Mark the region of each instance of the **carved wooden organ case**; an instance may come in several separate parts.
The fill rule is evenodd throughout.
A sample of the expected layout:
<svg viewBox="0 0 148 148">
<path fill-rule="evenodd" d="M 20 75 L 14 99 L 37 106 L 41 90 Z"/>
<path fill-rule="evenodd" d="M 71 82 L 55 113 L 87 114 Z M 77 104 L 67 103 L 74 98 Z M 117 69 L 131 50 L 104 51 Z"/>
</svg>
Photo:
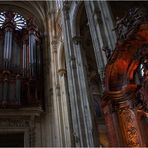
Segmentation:
<svg viewBox="0 0 148 148">
<path fill-rule="evenodd" d="M 41 54 L 40 47 L 41 43 L 39 34 L 38 29 L 34 22 L 33 18 L 26 20 L 20 15 L 11 11 L 6 12 L 1 12 L 0 17 L 0 73 L 0 107 L 27 106 L 38 105 L 42 102 L 40 101 L 41 95 L 41 90 L 42 86 L 41 81 L 41 70 L 40 66 L 41 62 Z"/>
</svg>

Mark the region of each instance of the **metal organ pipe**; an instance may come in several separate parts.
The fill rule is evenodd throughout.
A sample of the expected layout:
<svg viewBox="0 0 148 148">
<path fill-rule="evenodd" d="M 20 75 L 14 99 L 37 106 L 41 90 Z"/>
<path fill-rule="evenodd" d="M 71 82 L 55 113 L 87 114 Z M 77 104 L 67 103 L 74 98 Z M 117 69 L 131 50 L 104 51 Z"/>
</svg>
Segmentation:
<svg viewBox="0 0 148 148">
<path fill-rule="evenodd" d="M 31 47 L 32 49 L 31 42 L 31 34 L 29 34 L 29 64 L 30 68 L 29 66 L 30 70 L 30 75 L 32 75 L 32 54 L 31 49 L 32 51 Z"/>
<path fill-rule="evenodd" d="M 27 65 L 27 46 L 25 42 L 23 44 L 23 63 L 24 75 L 26 75 Z"/>
<path fill-rule="evenodd" d="M 19 76 L 20 75 L 17 75 L 16 82 L 16 100 L 19 105 L 20 103 L 20 96 L 21 96 L 20 92 L 21 86 L 21 82 Z"/>
<path fill-rule="evenodd" d="M 3 103 L 6 103 L 7 102 L 8 94 L 8 80 L 4 80 L 3 91 Z"/>
<path fill-rule="evenodd" d="M 33 46 L 33 63 L 36 64 L 36 40 L 34 35 L 33 40 L 33 44 L 32 42 Z"/>
<path fill-rule="evenodd" d="M 38 43 L 37 41 L 37 43 L 36 55 L 37 63 L 37 74 L 40 75 L 40 47 Z"/>
<path fill-rule="evenodd" d="M 9 60 L 8 56 L 9 52 L 9 32 L 5 32 L 7 33 L 6 45 L 7 44 L 6 52 L 6 56 L 7 62 Z"/>
<path fill-rule="evenodd" d="M 30 63 L 29 61 L 31 68 L 30 66 L 31 70 L 31 76 L 35 76 L 35 72 L 36 58 L 36 45 L 35 34 L 32 32 L 30 32 L 29 37 L 29 49 L 30 59 Z"/>
<path fill-rule="evenodd" d="M 25 69 L 25 44 L 23 44 L 23 69 Z"/>
<path fill-rule="evenodd" d="M 4 43 L 4 60 L 6 63 L 6 65 L 5 65 L 7 69 L 8 63 L 8 61 L 9 63 L 11 59 L 12 47 L 12 32 L 6 31 L 5 33 L 5 37 L 4 40 L 5 38 Z"/>
<path fill-rule="evenodd" d="M 10 62 L 11 58 L 12 48 L 12 32 L 9 32 L 9 44 L 8 44 L 9 46 L 8 50 L 9 48 L 8 53 L 8 58 Z"/>
<path fill-rule="evenodd" d="M 4 59 L 6 59 L 6 55 L 7 43 L 7 32 L 5 32 L 4 45 Z"/>
</svg>

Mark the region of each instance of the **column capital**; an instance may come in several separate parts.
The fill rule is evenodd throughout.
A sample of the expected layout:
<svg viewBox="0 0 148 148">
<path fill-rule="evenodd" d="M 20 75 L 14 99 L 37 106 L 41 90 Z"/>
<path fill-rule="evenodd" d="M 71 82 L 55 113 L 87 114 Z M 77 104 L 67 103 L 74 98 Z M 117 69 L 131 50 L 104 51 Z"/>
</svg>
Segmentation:
<svg viewBox="0 0 148 148">
<path fill-rule="evenodd" d="M 61 76 L 65 74 L 66 74 L 66 69 L 59 69 L 58 72 L 59 75 Z"/>
</svg>

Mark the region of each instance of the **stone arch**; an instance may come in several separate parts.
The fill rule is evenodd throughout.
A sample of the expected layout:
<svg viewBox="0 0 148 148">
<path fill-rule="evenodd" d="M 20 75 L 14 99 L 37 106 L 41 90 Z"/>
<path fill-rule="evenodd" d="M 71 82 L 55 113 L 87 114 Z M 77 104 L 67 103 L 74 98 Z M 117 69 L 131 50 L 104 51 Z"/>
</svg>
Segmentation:
<svg viewBox="0 0 148 148">
<path fill-rule="evenodd" d="M 76 71 L 81 71 L 81 67 L 79 70 L 79 65 L 82 64 L 85 72 L 84 76 L 86 80 L 87 90 L 87 91 L 89 95 L 89 105 L 91 109 L 92 120 L 93 124 L 93 128 L 95 135 L 95 142 L 100 144 L 104 146 L 108 146 L 108 141 L 106 135 L 106 130 L 103 134 L 104 123 L 99 122 L 104 119 L 103 118 L 100 103 L 101 94 L 102 90 L 101 82 L 97 67 L 96 58 L 94 50 L 94 46 L 92 41 L 92 37 L 90 31 L 90 27 L 88 23 L 88 18 L 85 7 L 85 2 L 80 2 L 82 3 L 77 3 L 73 12 L 74 14 L 72 22 L 72 37 L 74 43 L 74 47 L 77 50 L 73 51 L 77 54 L 76 56 L 76 60 L 78 64 L 78 70 Z M 84 90 L 85 89 L 82 89 L 82 95 Z"/>
<path fill-rule="evenodd" d="M 84 5 L 84 2 L 77 2 L 75 5 L 75 7 L 72 14 L 70 15 L 73 17 L 72 20 L 72 28 L 71 26 L 72 30 L 72 37 L 78 36 L 79 34 L 78 29 L 79 31 L 79 24 L 80 18 L 80 14 L 82 10 L 82 7 L 84 7 L 83 3 Z"/>
<path fill-rule="evenodd" d="M 44 3 L 37 2 L 33 3 L 35 2 L 26 1 L 28 2 L 23 1 L 25 2 L 18 2 L 20 1 L 13 3 L 15 2 L 7 1 L 1 1 L 0 4 L 0 9 L 1 11 L 10 10 L 17 12 L 24 16 L 26 18 L 30 17 L 30 16 L 35 18 L 35 23 L 38 24 L 39 29 L 42 31 L 44 31 L 45 27 L 46 27 L 45 18 L 45 13 L 41 8 L 40 4 L 44 5 Z"/>
</svg>

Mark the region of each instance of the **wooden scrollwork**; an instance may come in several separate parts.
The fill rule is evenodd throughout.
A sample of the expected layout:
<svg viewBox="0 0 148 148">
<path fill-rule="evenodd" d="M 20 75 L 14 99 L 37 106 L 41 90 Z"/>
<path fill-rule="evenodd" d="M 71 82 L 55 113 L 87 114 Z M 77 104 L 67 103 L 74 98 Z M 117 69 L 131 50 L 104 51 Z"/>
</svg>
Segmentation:
<svg viewBox="0 0 148 148">
<path fill-rule="evenodd" d="M 108 102 L 112 101 L 112 108 L 118 112 L 122 107 L 127 107 L 127 110 L 122 110 L 121 114 L 117 114 L 117 119 L 118 117 L 119 122 L 124 122 L 124 126 L 120 125 L 121 130 L 124 134 L 122 136 L 124 146 L 142 146 L 140 141 L 141 137 L 136 121 L 136 117 L 133 110 L 137 92 L 143 87 L 144 96 L 147 101 L 148 99 L 148 95 L 146 91 L 147 89 L 147 81 L 148 77 L 147 72 L 148 50 L 148 29 L 147 12 L 143 9 L 136 8 L 134 9 L 130 9 L 126 16 L 124 16 L 120 21 L 119 19 L 115 28 L 118 35 L 118 39 L 116 45 L 116 47 L 111 56 L 106 66 L 105 73 L 105 89 L 104 93 L 103 100 L 108 106 Z M 135 84 L 135 73 L 144 58 L 145 63 L 143 65 L 145 67 L 142 84 Z M 130 122 L 126 119 L 132 117 Z M 129 102 L 128 106 L 125 102 Z M 118 144 L 121 146 L 123 145 Z"/>
</svg>

